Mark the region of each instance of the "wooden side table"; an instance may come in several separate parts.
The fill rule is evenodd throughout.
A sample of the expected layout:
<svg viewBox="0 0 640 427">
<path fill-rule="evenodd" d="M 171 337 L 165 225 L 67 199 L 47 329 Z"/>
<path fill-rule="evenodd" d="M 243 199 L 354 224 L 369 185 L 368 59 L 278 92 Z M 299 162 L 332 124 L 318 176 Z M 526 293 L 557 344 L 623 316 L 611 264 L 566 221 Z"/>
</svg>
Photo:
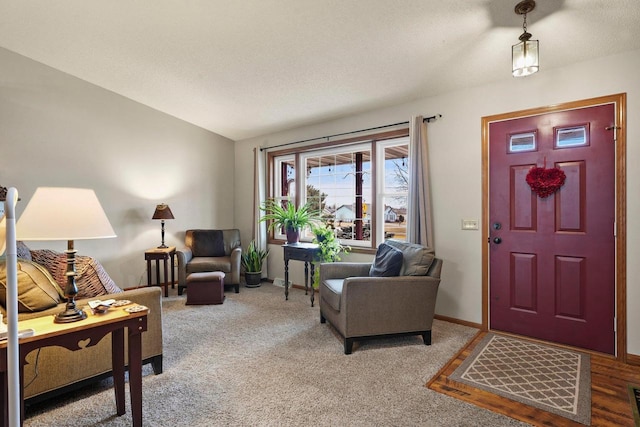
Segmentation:
<svg viewBox="0 0 640 427">
<path fill-rule="evenodd" d="M 288 244 L 282 245 L 284 252 L 285 274 L 285 299 L 288 300 L 289 269 L 288 266 L 289 260 L 293 260 L 304 261 L 305 265 L 305 295 L 307 294 L 309 287 L 309 262 L 311 265 L 311 278 L 313 279 L 315 271 L 315 266 L 313 262 L 317 260 L 320 250 L 318 245 L 309 243 L 298 243 L 296 244 Z M 312 308 L 314 305 L 314 296 L 315 292 L 313 288 L 313 281 L 311 282 L 311 295 L 310 299 Z"/>
<path fill-rule="evenodd" d="M 69 323 L 54 323 L 51 315 L 18 322 L 19 329 L 34 329 L 35 335 L 19 339 L 20 376 L 21 424 L 24 419 L 24 371 L 25 357 L 33 350 L 49 346 L 61 346 L 71 351 L 82 351 L 83 347 L 79 342 L 89 340 L 89 346 L 98 342 L 110 332 L 112 336 L 112 367 L 117 415 L 125 414 L 125 336 L 128 347 L 129 383 L 133 426 L 142 427 L 142 358 L 141 335 L 147 328 L 147 310 L 129 314 L 121 308 L 111 308 L 106 314 L 96 315 L 89 313 L 87 319 Z M 0 426 L 8 426 L 8 403 L 7 342 L 0 343 L 0 404 L 4 410 L 0 417 Z"/>
<path fill-rule="evenodd" d="M 164 288 L 164 296 L 168 298 L 168 287 L 169 283 L 168 276 L 168 267 L 167 263 L 170 259 L 171 267 L 171 285 L 173 289 L 175 287 L 174 266 L 174 260 L 176 251 L 176 247 L 169 247 L 167 248 L 153 248 L 145 251 L 145 259 L 147 263 L 147 270 L 148 286 L 156 285 Z M 151 263 L 155 259 L 156 267 L 156 276 L 157 284 L 152 284 Z M 164 281 L 161 281 L 160 272 L 160 261 L 163 261 L 164 267 Z"/>
</svg>

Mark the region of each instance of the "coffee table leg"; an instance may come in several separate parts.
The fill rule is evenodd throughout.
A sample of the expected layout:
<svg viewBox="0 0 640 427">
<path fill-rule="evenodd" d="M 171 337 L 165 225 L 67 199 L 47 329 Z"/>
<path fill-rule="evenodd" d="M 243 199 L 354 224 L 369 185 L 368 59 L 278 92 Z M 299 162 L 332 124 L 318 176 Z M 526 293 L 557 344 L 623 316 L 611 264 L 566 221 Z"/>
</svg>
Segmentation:
<svg viewBox="0 0 640 427">
<path fill-rule="evenodd" d="M 142 371 L 141 366 L 142 362 L 141 341 L 141 330 L 134 330 L 134 328 L 129 328 L 128 351 L 129 349 L 129 383 L 133 425 L 135 427 L 142 427 Z"/>
<path fill-rule="evenodd" d="M 112 332 L 112 368 L 114 383 L 114 387 L 117 411 L 118 416 L 126 413 L 125 404 L 125 371 L 124 348 L 124 329 L 117 329 Z"/>
</svg>

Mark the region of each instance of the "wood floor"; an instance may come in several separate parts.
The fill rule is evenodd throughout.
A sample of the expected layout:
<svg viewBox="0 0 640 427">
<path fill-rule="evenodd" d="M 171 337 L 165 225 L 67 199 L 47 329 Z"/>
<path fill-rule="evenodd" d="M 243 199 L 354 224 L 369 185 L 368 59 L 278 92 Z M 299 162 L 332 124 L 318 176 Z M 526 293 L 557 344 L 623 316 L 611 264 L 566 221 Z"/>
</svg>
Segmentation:
<svg viewBox="0 0 640 427">
<path fill-rule="evenodd" d="M 629 400 L 628 385 L 640 386 L 640 367 L 623 364 L 605 356 L 591 354 L 591 392 L 592 403 L 591 426 L 634 426 L 632 407 Z M 486 334 L 486 332 L 480 332 L 468 345 L 459 352 L 457 356 L 436 375 L 427 385 L 431 389 L 536 426 L 579 426 L 583 425 L 563 417 L 504 398 L 470 386 L 449 380 L 448 376 L 459 366 Z"/>
</svg>

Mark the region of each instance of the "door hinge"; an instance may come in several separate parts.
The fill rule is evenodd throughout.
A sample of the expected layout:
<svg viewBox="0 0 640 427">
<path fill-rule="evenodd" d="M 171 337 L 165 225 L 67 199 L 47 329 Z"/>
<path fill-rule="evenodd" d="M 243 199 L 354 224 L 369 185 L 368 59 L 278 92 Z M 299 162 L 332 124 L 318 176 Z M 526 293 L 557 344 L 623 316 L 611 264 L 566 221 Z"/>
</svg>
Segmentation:
<svg viewBox="0 0 640 427">
<path fill-rule="evenodd" d="M 613 236 L 616 237 L 617 237 L 617 224 L 614 220 L 613 227 Z"/>
<path fill-rule="evenodd" d="M 617 319 L 614 315 L 613 322 L 614 320 L 613 325 L 613 331 L 616 332 L 617 332 Z"/>
</svg>

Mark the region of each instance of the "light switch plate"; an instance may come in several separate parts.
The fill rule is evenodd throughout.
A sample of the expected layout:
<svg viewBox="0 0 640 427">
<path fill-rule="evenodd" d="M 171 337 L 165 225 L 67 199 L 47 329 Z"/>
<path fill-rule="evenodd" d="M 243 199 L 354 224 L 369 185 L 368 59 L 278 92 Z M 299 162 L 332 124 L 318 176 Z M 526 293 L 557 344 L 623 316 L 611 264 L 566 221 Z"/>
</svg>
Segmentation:
<svg viewBox="0 0 640 427">
<path fill-rule="evenodd" d="M 478 230 L 479 228 L 478 220 L 464 219 L 462 221 L 462 230 Z"/>
</svg>

